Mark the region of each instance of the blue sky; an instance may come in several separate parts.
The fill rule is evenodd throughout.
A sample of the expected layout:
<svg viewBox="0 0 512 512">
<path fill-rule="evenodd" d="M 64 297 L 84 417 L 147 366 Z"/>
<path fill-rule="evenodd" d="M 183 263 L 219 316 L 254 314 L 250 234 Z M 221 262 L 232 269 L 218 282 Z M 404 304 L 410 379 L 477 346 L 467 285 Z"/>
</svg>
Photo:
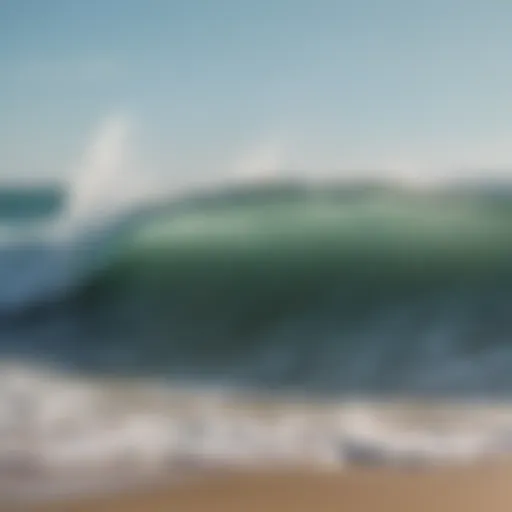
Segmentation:
<svg viewBox="0 0 512 512">
<path fill-rule="evenodd" d="M 423 177 L 440 176 L 470 168 L 512 168 L 512 3 L 508 0 L 187 0 L 2 0 L 0 9 L 0 177 L 40 179 L 67 176 L 80 168 L 90 155 L 105 162 L 122 158 L 134 168 L 178 181 L 205 180 L 233 175 L 277 174 L 287 168 L 311 175 L 341 175 L 375 169 Z"/>
</svg>

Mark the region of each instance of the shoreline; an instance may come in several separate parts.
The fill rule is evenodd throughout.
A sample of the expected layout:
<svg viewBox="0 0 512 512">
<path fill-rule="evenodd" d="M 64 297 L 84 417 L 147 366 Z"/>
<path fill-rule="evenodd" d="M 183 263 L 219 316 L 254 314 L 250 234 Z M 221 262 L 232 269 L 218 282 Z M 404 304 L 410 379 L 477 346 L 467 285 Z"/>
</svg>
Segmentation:
<svg viewBox="0 0 512 512">
<path fill-rule="evenodd" d="M 463 510 L 467 512 L 507 512 L 512 510 L 512 461 L 495 461 L 467 466 L 430 468 L 422 471 L 386 468 L 355 468 L 332 471 L 315 471 L 302 468 L 271 470 L 214 471 L 189 478 L 160 481 L 148 487 L 92 496 L 62 498 L 38 504 L 18 503 L 2 508 L 3 512 L 102 512 L 118 510 L 125 512 L 166 512 L 173 509 L 182 512 L 242 511 L 247 512 L 292 510 L 299 512 L 314 511 L 316 507 L 324 512 L 344 510 L 348 512 L 392 511 L 437 512 Z"/>
</svg>

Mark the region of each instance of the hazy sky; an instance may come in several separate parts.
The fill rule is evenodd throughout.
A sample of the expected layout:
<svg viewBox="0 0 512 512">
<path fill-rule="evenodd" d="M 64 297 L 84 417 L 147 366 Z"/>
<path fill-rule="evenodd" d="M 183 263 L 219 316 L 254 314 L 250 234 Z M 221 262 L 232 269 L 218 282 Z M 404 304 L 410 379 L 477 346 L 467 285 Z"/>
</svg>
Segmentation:
<svg viewBox="0 0 512 512">
<path fill-rule="evenodd" d="M 86 155 L 101 153 L 104 165 L 122 156 L 132 167 L 182 180 L 293 169 L 322 174 L 371 168 L 392 169 L 425 176 L 466 167 L 512 167 L 512 2 L 507 0 L 0 0 L 0 177 L 61 177 L 81 166 Z"/>
</svg>

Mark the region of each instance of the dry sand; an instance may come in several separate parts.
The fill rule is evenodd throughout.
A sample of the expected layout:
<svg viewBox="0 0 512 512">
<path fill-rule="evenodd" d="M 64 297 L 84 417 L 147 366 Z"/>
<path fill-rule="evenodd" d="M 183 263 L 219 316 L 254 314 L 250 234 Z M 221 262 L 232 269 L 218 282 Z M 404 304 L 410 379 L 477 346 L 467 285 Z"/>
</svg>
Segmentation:
<svg viewBox="0 0 512 512">
<path fill-rule="evenodd" d="M 290 510 L 296 512 L 372 511 L 441 512 L 512 512 L 512 463 L 496 463 L 473 467 L 410 472 L 384 469 L 352 470 L 335 473 L 316 473 L 304 471 L 268 472 L 259 472 L 232 474 L 217 474 L 201 480 L 183 482 L 152 490 L 127 492 L 120 495 L 101 498 L 90 498 L 30 507 L 26 505 L 1 510 L 7 512 L 15 511 L 32 512 L 174 512 L 280 512 Z"/>
</svg>

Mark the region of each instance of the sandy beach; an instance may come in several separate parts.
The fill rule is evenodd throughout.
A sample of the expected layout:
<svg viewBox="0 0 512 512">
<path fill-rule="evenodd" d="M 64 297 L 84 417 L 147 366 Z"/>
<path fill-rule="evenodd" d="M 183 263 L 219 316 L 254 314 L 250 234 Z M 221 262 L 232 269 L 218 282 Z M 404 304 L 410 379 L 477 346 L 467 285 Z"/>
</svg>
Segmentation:
<svg viewBox="0 0 512 512">
<path fill-rule="evenodd" d="M 26 512 L 167 512 L 171 510 L 182 512 L 249 512 L 293 510 L 297 512 L 308 512 L 318 510 L 323 512 L 346 511 L 424 511 L 507 512 L 512 510 L 512 463 L 493 463 L 475 467 L 449 468 L 411 472 L 383 469 L 357 469 L 340 472 L 323 473 L 301 470 L 273 472 L 248 472 L 233 474 L 218 474 L 197 480 L 174 484 L 150 490 L 127 492 L 106 497 L 91 497 L 30 506 L 25 505 L 4 509 L 10 512 L 22 510 Z"/>
</svg>

